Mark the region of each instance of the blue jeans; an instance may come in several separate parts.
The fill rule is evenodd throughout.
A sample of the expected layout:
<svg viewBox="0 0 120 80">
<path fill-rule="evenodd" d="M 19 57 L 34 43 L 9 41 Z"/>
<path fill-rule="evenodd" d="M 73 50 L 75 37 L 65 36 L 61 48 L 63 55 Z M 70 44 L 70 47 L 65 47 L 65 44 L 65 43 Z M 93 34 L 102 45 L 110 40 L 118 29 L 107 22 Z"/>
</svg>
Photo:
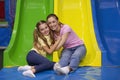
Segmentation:
<svg viewBox="0 0 120 80">
<path fill-rule="evenodd" d="M 70 66 L 70 69 L 71 67 L 73 71 L 77 69 L 81 60 L 85 57 L 86 53 L 86 47 L 83 45 L 79 45 L 81 46 L 77 46 L 72 48 L 63 49 L 61 57 L 59 63 L 61 66 L 61 67 Z"/>
<path fill-rule="evenodd" d="M 49 60 L 36 52 L 37 51 L 32 50 L 28 53 L 27 58 L 27 62 L 30 66 L 34 66 L 37 73 L 38 72 L 48 70 L 53 69 L 54 63 L 54 62 L 49 61 Z"/>
</svg>

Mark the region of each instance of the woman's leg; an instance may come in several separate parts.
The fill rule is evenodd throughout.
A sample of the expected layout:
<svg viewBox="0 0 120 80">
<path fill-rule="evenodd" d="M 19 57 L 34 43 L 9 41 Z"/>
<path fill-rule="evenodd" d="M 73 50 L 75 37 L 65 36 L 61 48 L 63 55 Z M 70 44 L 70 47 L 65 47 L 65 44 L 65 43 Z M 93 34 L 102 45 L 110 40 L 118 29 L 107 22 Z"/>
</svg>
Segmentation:
<svg viewBox="0 0 120 80">
<path fill-rule="evenodd" d="M 70 64 L 69 65 L 71 69 L 72 67 L 72 70 L 76 70 L 78 67 L 81 60 L 85 57 L 86 53 L 86 47 L 83 45 L 77 47 L 76 48 L 73 54 L 72 53 Z"/>
<path fill-rule="evenodd" d="M 54 64 L 55 63 L 48 60 L 48 59 L 37 53 L 35 52 L 37 51 L 30 51 L 28 55 L 27 56 L 27 61 L 29 65 L 34 66 L 34 67 L 36 71 L 34 72 L 38 72 L 50 69 L 53 69 Z"/>
</svg>

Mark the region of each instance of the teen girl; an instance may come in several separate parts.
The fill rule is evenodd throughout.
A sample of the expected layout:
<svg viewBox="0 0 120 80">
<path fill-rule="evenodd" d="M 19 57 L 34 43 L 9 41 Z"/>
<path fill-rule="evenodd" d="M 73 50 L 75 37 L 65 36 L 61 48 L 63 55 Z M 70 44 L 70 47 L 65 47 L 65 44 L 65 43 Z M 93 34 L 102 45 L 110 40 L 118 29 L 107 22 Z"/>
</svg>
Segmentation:
<svg viewBox="0 0 120 80">
<path fill-rule="evenodd" d="M 75 71 L 78 67 L 81 60 L 85 57 L 86 53 L 86 48 L 84 43 L 75 33 L 68 25 L 63 24 L 60 22 L 59 21 L 58 17 L 54 14 L 49 14 L 47 17 L 47 22 L 50 28 L 54 33 L 55 37 L 56 38 L 60 36 L 62 38 L 56 49 L 61 49 L 59 48 L 63 47 L 63 49 L 60 60 L 59 62 L 55 64 L 54 69 L 58 74 L 67 74 L 71 72 L 71 71 Z"/>
<path fill-rule="evenodd" d="M 35 77 L 35 74 L 33 74 L 41 71 L 50 70 L 48 69 L 53 69 L 54 63 L 55 62 L 52 62 L 46 58 L 46 54 L 52 54 L 53 52 L 56 48 L 56 47 L 60 41 L 61 40 L 60 36 L 59 39 L 58 37 L 56 43 L 53 37 L 53 34 L 50 30 L 47 24 L 45 23 L 47 22 L 42 20 L 36 24 L 36 29 L 34 31 L 34 44 L 33 48 L 28 52 L 30 53 L 28 53 L 26 58 L 29 65 L 23 66 L 18 67 L 18 71 L 23 71 L 23 73 L 22 73 L 24 76 Z"/>
</svg>

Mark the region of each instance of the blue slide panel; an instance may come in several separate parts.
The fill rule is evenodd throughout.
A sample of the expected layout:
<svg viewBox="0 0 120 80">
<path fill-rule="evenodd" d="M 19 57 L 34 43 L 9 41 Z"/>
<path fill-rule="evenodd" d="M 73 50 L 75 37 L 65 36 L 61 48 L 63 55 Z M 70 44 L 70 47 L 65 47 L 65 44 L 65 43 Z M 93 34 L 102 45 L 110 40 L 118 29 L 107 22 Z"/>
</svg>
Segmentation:
<svg viewBox="0 0 120 80">
<path fill-rule="evenodd" d="M 120 60 L 119 62 L 120 56 L 120 29 L 120 0 L 92 0 L 92 4 L 93 16 L 95 31 L 97 40 L 102 53 L 102 66 L 119 66 L 120 64 Z"/>
</svg>

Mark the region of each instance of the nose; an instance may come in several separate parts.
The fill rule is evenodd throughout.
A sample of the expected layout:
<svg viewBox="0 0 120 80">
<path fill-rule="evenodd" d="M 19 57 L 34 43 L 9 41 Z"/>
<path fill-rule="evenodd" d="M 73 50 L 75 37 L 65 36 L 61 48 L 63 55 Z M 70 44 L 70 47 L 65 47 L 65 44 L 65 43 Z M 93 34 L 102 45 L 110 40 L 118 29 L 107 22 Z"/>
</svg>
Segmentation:
<svg viewBox="0 0 120 80">
<path fill-rule="evenodd" d="M 51 27 L 52 26 L 55 24 L 51 23 Z"/>
</svg>

